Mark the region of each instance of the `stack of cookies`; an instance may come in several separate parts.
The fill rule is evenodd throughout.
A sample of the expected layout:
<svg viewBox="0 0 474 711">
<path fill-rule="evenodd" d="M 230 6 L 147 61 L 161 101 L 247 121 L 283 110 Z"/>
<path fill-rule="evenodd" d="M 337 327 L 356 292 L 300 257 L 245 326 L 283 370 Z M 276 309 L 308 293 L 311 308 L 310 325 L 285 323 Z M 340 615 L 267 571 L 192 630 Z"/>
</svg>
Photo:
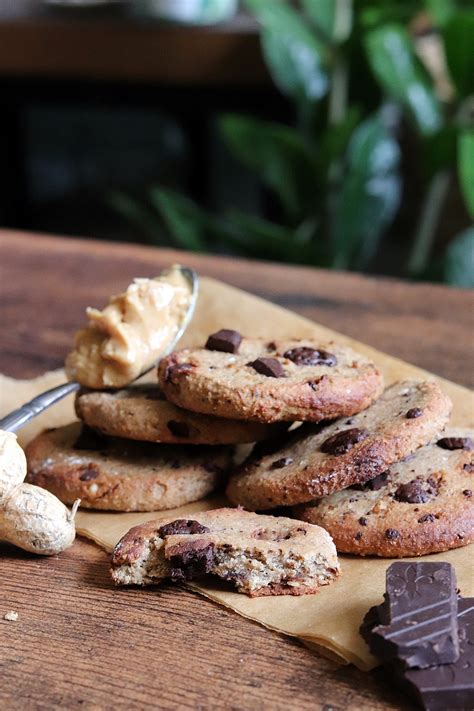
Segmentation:
<svg viewBox="0 0 474 711">
<path fill-rule="evenodd" d="M 400 557 L 440 551 L 467 544 L 474 538 L 474 508 L 472 496 L 473 436 L 469 430 L 446 428 L 452 403 L 435 382 L 399 382 L 383 391 L 383 377 L 373 362 L 349 347 L 303 339 L 278 341 L 244 338 L 236 331 L 224 329 L 210 336 L 204 347 L 174 352 L 159 363 L 158 385 L 134 386 L 116 392 L 84 391 L 77 396 L 76 411 L 82 422 L 42 433 L 28 446 L 29 480 L 52 491 L 67 504 L 79 497 L 85 507 L 124 511 L 154 511 L 172 508 L 203 498 L 227 481 L 227 495 L 232 504 L 253 512 L 287 508 L 284 514 L 327 529 L 340 552 Z M 255 442 L 249 457 L 236 468 L 233 457 L 236 444 Z"/>
<path fill-rule="evenodd" d="M 472 478 L 474 467 L 474 434 L 466 429 L 446 428 L 453 404 L 434 381 L 397 382 L 383 392 L 383 377 L 373 362 L 348 347 L 305 340 L 270 341 L 242 338 L 238 332 L 224 330 L 210 337 L 205 348 L 181 350 L 165 358 L 159 366 L 159 381 L 166 398 L 179 406 L 200 413 L 269 424 L 299 422 L 274 439 L 256 444 L 248 459 L 231 474 L 226 493 L 232 503 L 253 511 L 270 510 L 288 506 L 291 516 L 323 527 L 330 533 L 339 552 L 394 557 L 420 555 L 465 545 L 474 539 L 474 508 Z"/>
<path fill-rule="evenodd" d="M 51 491 L 65 503 L 71 504 L 80 497 L 82 507 L 115 511 L 158 511 L 175 508 L 201 499 L 225 485 L 226 476 L 234 461 L 235 445 L 259 441 L 284 431 L 288 425 L 270 425 L 196 414 L 182 409 L 167 401 L 158 385 L 146 384 L 113 391 L 80 391 L 75 400 L 76 413 L 82 422 L 44 431 L 27 445 L 28 481 Z"/>
</svg>

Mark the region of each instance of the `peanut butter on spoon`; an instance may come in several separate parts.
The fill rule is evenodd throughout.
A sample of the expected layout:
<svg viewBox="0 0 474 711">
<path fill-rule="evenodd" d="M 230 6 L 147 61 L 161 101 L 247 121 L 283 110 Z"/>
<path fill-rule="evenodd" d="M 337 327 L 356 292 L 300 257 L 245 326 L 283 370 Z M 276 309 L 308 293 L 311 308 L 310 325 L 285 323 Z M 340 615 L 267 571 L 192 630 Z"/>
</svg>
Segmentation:
<svg viewBox="0 0 474 711">
<path fill-rule="evenodd" d="M 118 388 L 127 385 L 154 364 L 167 345 L 173 341 L 189 308 L 192 294 L 190 285 L 179 266 L 175 265 L 170 269 L 154 279 L 136 278 L 123 293 L 111 297 L 108 304 L 102 311 L 91 307 L 85 310 L 90 323 L 76 334 L 73 351 L 67 356 L 65 365 L 68 379 L 93 389 Z"/>
</svg>

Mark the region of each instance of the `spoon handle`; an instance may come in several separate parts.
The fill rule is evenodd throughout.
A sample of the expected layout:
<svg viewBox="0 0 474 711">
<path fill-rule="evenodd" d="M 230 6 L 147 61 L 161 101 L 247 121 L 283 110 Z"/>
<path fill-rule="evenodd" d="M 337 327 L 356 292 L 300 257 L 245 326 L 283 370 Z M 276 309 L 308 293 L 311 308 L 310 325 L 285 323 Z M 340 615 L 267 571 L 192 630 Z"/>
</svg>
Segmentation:
<svg viewBox="0 0 474 711">
<path fill-rule="evenodd" d="M 2 419 L 0 419 L 0 430 L 15 432 L 26 423 L 51 406 L 68 395 L 80 389 L 79 383 L 73 382 L 68 382 L 44 392 L 31 400 L 12 412 Z"/>
</svg>

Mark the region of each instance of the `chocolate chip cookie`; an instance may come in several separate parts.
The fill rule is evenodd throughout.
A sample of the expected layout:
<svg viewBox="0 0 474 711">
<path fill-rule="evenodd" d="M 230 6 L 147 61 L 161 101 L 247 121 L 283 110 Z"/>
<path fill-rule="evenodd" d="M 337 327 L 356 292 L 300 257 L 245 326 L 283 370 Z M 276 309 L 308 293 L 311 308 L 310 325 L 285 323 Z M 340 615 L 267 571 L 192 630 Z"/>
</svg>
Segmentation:
<svg viewBox="0 0 474 711">
<path fill-rule="evenodd" d="M 171 443 L 219 445 L 255 442 L 273 436 L 282 429 L 280 424 L 269 425 L 196 414 L 182 409 L 167 401 L 157 385 L 134 385 L 118 391 L 86 391 L 78 394 L 75 403 L 76 415 L 89 426 L 111 436 L 143 441 Z"/>
<path fill-rule="evenodd" d="M 308 339 L 300 340 L 273 341 L 243 338 L 237 332 L 224 329 L 209 337 L 205 348 L 182 350 L 171 354 L 162 360 L 159 367 L 159 383 L 167 398 L 178 406 L 197 412 L 228 418 L 263 422 L 292 421 L 299 420 L 317 422 L 329 417 L 333 418 L 358 412 L 372 403 L 381 392 L 383 381 L 381 373 L 371 361 L 349 348 L 331 343 L 323 344 Z"/>
<path fill-rule="evenodd" d="M 156 584 L 167 578 L 180 582 L 205 579 L 212 576 L 231 582 L 237 590 L 253 597 L 267 595 L 300 595 L 314 593 L 320 587 L 333 581 L 340 572 L 335 547 L 328 533 L 319 527 L 287 518 L 259 515 L 236 509 L 218 509 L 196 514 L 193 520 L 172 520 L 168 518 L 148 522 L 133 528 L 120 540 L 113 552 L 111 570 L 112 578 L 119 585 L 139 585 Z"/>
<path fill-rule="evenodd" d="M 70 504 L 80 497 L 82 507 L 88 508 L 121 511 L 155 511 L 173 508 L 201 499 L 222 483 L 225 472 L 232 462 L 232 447 L 188 447 L 135 442 L 130 440 L 109 438 L 83 427 L 79 422 L 44 432 L 31 441 L 26 449 L 28 468 L 27 481 L 53 492 L 62 502 Z"/>
<path fill-rule="evenodd" d="M 406 381 L 392 385 L 370 408 L 349 418 L 342 418 L 328 425 L 304 425 L 289 435 L 284 443 L 256 445 L 250 457 L 230 479 L 227 494 L 232 502 L 253 510 L 261 510 L 280 506 L 307 502 L 355 484 L 364 482 L 386 471 L 389 466 L 407 456 L 423 445 L 433 440 L 445 426 L 451 412 L 451 402 L 435 382 Z"/>
<path fill-rule="evenodd" d="M 423 555 L 466 545 L 474 540 L 474 430 L 450 429 L 442 433 L 436 442 L 423 447 L 403 461 L 393 465 L 376 478 L 333 494 L 309 505 L 297 507 L 293 510 L 297 517 L 322 526 L 332 534 L 339 552 L 390 557 L 399 557 Z"/>
</svg>

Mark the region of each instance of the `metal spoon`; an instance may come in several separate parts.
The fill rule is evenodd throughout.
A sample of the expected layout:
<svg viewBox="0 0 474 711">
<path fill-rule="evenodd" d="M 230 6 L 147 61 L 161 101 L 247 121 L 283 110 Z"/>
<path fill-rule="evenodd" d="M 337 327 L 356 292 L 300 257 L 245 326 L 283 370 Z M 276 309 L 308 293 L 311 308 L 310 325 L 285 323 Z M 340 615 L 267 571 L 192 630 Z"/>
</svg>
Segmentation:
<svg viewBox="0 0 474 711">
<path fill-rule="evenodd" d="M 15 432 L 32 419 L 66 396 L 79 390 L 82 386 L 76 382 L 68 382 L 44 392 L 10 413 L 0 420 L 0 430 Z M 137 379 L 154 369 L 159 360 L 170 353 L 189 325 L 195 310 L 199 288 L 199 277 L 193 269 L 185 267 L 180 267 L 181 272 L 191 286 L 191 294 L 189 306 L 180 327 L 173 340 L 161 354 L 155 363 L 140 374 Z"/>
</svg>

